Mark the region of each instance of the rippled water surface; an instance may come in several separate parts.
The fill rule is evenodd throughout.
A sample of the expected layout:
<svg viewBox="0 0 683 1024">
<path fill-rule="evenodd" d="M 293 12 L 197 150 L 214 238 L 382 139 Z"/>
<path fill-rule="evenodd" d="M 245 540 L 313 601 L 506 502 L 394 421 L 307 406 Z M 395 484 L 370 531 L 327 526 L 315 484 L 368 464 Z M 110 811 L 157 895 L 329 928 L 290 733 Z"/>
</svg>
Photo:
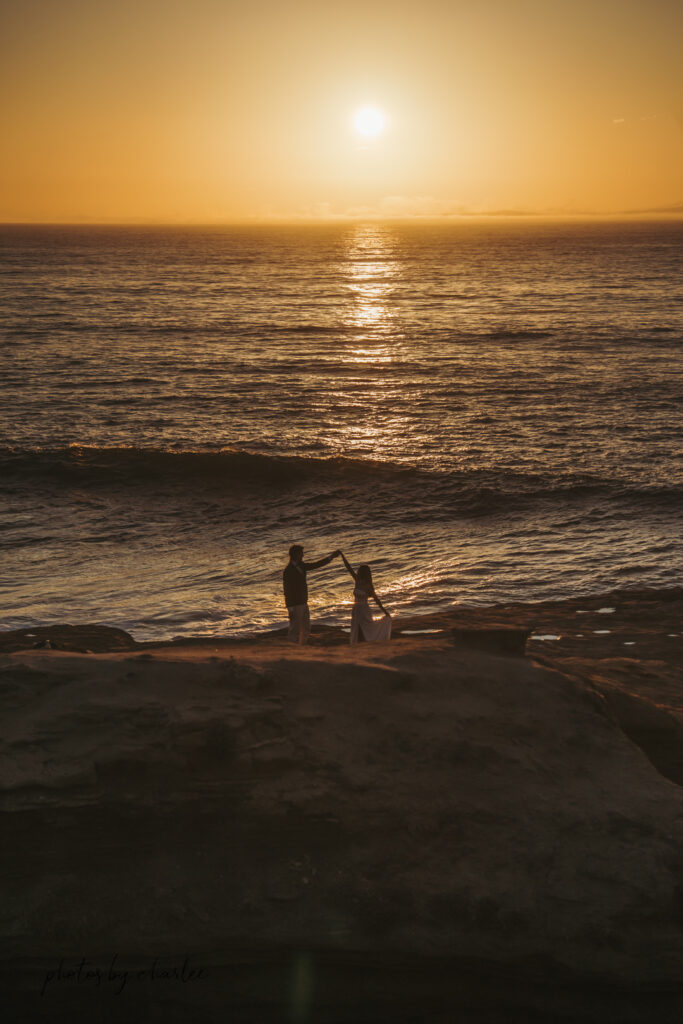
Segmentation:
<svg viewBox="0 0 683 1024">
<path fill-rule="evenodd" d="M 301 541 L 311 557 L 341 545 L 352 560 L 369 560 L 392 612 L 420 611 L 466 602 L 557 597 L 620 586 L 679 583 L 683 228 L 680 224 L 544 224 L 504 222 L 439 226 L 364 224 L 240 229 L 0 228 L 1 431 L 0 464 L 3 626 L 101 620 L 130 629 L 139 638 L 206 632 L 234 633 L 283 622 L 280 576 L 290 542 Z M 335 623 L 348 617 L 349 580 L 335 564 L 310 578 L 313 617 Z"/>
</svg>

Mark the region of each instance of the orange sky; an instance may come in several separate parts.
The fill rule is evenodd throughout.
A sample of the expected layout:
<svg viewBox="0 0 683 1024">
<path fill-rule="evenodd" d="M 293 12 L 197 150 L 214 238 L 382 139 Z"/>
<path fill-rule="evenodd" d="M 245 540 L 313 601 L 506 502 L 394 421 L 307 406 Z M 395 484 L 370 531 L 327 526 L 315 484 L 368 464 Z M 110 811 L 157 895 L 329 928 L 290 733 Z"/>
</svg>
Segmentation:
<svg viewBox="0 0 683 1024">
<path fill-rule="evenodd" d="M 683 4 L 678 0 L 410 0 L 288 2 L 284 0 L 0 0 L 3 158 L 0 162 L 0 221 L 86 221 L 220 222 L 263 217 L 436 215 L 507 210 L 570 213 L 672 208 L 683 204 Z M 376 104 L 387 116 L 386 132 L 365 143 L 351 129 L 352 112 L 367 103 Z"/>
</svg>

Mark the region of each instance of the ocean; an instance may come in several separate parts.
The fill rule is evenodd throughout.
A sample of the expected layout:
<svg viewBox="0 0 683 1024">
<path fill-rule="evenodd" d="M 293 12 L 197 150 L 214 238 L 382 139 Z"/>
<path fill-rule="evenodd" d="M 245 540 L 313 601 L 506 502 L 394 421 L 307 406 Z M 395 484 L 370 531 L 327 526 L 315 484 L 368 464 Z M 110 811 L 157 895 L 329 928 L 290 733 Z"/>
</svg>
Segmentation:
<svg viewBox="0 0 683 1024">
<path fill-rule="evenodd" d="M 437 224 L 360 223 L 203 228 L 5 226 L 0 229 L 0 543 L 2 550 L 0 629 L 91 621 L 121 627 L 141 641 L 191 635 L 237 636 L 285 624 L 281 577 L 290 543 L 302 543 L 309 560 L 341 547 L 353 563 L 369 562 L 381 600 L 394 615 L 440 611 L 454 605 L 555 599 L 631 587 L 680 584 L 683 291 L 683 222 L 611 223 L 492 220 Z M 308 576 L 313 623 L 349 624 L 352 581 L 338 561 Z"/>
</svg>

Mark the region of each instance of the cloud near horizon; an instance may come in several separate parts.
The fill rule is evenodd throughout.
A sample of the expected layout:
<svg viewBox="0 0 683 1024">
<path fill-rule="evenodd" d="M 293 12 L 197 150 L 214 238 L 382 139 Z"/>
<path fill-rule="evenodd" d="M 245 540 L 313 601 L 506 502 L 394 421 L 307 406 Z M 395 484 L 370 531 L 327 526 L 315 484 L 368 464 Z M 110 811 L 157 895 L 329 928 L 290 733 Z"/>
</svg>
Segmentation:
<svg viewBox="0 0 683 1024">
<path fill-rule="evenodd" d="M 473 215 L 487 212 L 470 209 L 453 200 L 442 200 L 433 196 L 415 195 L 386 195 L 373 204 L 347 206 L 343 209 L 337 208 L 332 202 L 324 201 L 304 206 L 291 215 L 286 214 L 278 215 L 276 219 L 315 219 L 338 220 L 381 219 L 408 219 Z M 260 219 L 273 219 L 270 211 L 264 211 Z"/>
<path fill-rule="evenodd" d="M 264 209 L 258 219 L 262 221 L 309 221 L 314 220 L 335 221 L 437 219 L 491 217 L 566 217 L 623 216 L 648 214 L 679 215 L 683 212 L 683 204 L 675 202 L 657 207 L 639 208 L 618 210 L 607 213 L 567 204 L 563 206 L 532 209 L 520 207 L 501 208 L 471 207 L 453 200 L 443 200 L 433 196 L 417 195 L 386 195 L 373 204 L 337 208 L 332 202 L 324 201 L 304 206 L 293 212 L 275 213 L 271 210 Z"/>
</svg>

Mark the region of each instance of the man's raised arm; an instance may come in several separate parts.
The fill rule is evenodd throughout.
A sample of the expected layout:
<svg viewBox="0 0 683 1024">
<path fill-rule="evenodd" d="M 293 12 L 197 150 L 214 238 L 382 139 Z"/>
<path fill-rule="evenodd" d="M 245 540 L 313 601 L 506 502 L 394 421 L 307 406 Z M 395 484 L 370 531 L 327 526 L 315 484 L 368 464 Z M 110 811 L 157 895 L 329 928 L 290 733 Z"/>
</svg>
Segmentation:
<svg viewBox="0 0 683 1024">
<path fill-rule="evenodd" d="M 324 566 L 328 564 L 341 553 L 337 548 L 332 554 L 317 561 L 313 562 L 302 562 L 302 568 L 306 571 L 313 570 Z"/>
</svg>

